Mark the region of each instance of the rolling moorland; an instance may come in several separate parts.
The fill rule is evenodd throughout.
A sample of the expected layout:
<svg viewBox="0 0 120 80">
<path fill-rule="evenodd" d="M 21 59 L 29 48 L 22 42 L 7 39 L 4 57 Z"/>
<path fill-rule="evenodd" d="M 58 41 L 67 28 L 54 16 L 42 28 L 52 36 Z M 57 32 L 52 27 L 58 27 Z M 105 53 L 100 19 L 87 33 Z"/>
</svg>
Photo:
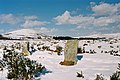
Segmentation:
<svg viewBox="0 0 120 80">
<path fill-rule="evenodd" d="M 6 33 L 0 36 L 1 37 L 0 44 L 0 70 L 1 68 L 0 75 L 0 80 L 8 80 L 8 78 L 14 79 L 18 79 L 18 77 L 24 80 L 25 79 L 30 80 L 115 80 L 114 78 L 115 77 L 119 78 L 117 79 L 116 80 L 120 80 L 120 33 L 108 34 L 98 34 L 87 36 L 83 36 L 78 38 L 64 37 L 55 37 L 44 35 L 46 34 L 39 33 L 31 29 L 20 29 L 22 30 L 18 30 Z M 60 62 L 64 60 L 64 53 L 65 43 L 71 39 L 78 39 L 78 47 L 77 60 L 77 64 L 73 66 L 68 66 L 60 65 Z M 22 55 L 21 57 L 23 45 L 22 47 L 23 42 L 28 42 L 29 44 L 28 48 L 29 50 L 29 54 L 27 55 Z M 14 70 L 14 67 L 15 69 L 17 65 L 18 69 L 19 70 Z M 24 70 L 27 72 L 22 72 Z M 14 66 L 12 65 L 15 64 Z"/>
</svg>

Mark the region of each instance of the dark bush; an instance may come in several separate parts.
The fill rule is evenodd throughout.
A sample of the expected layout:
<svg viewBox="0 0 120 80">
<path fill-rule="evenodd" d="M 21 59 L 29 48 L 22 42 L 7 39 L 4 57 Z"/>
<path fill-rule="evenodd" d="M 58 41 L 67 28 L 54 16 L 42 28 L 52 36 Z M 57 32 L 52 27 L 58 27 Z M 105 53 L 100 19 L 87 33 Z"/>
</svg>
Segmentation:
<svg viewBox="0 0 120 80">
<path fill-rule="evenodd" d="M 16 74 L 13 72 L 9 72 L 7 76 L 8 79 L 12 79 L 15 78 Z"/>
<path fill-rule="evenodd" d="M 3 55 L 3 60 L 7 65 L 8 72 L 7 77 L 8 79 L 23 80 L 31 80 L 36 74 L 41 73 L 42 73 L 42 72 L 45 67 L 40 64 L 39 64 L 35 61 L 28 59 L 30 58 L 25 58 L 25 57 L 19 54 L 16 54 L 15 51 L 11 51 Z M 38 76 L 40 76 L 39 74 Z"/>
<path fill-rule="evenodd" d="M 77 77 L 84 78 L 82 71 L 80 72 L 82 73 L 77 72 Z"/>
<path fill-rule="evenodd" d="M 101 73 L 99 76 L 98 73 L 95 79 L 96 80 L 106 80 Z"/>
<path fill-rule="evenodd" d="M 42 49 L 45 50 L 49 50 L 49 47 L 47 46 L 43 46 Z"/>
<path fill-rule="evenodd" d="M 112 74 L 114 75 L 110 76 L 110 80 L 120 80 L 120 63 L 118 63 L 118 68 L 117 69 L 119 70 L 114 73 Z"/>
<path fill-rule="evenodd" d="M 77 52 L 79 53 L 82 53 L 82 49 L 80 48 L 79 47 Z"/>
<path fill-rule="evenodd" d="M 62 47 L 60 46 L 56 46 L 56 50 L 54 51 L 56 51 L 59 56 L 62 50 Z"/>
<path fill-rule="evenodd" d="M 101 48 L 101 46 L 98 46 L 98 48 Z"/>
</svg>

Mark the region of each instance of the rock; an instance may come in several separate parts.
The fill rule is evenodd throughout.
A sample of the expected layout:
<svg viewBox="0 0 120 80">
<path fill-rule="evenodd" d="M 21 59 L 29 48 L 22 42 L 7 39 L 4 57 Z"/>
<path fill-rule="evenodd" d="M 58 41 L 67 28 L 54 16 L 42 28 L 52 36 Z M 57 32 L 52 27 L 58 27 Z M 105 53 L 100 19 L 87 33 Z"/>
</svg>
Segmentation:
<svg viewBox="0 0 120 80">
<path fill-rule="evenodd" d="M 24 42 L 22 45 L 22 55 L 26 56 L 30 55 L 30 54 L 28 50 L 29 50 L 28 47 L 29 43 L 28 42 Z"/>
<path fill-rule="evenodd" d="M 62 65 L 64 65 L 69 66 L 77 64 L 77 54 L 78 44 L 78 40 L 68 40 L 66 44 L 65 43 L 64 56 L 64 61 L 59 63 Z"/>
</svg>

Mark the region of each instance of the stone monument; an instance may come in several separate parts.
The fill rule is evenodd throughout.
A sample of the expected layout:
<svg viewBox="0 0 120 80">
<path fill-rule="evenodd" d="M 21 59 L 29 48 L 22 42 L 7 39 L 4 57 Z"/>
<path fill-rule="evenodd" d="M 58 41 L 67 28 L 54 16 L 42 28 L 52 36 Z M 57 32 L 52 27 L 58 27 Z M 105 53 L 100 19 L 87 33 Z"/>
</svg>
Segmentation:
<svg viewBox="0 0 120 80">
<path fill-rule="evenodd" d="M 68 40 L 66 44 L 65 43 L 64 56 L 64 61 L 59 63 L 62 65 L 64 65 L 69 66 L 77 64 L 77 56 L 78 44 L 78 40 Z"/>
<path fill-rule="evenodd" d="M 29 47 L 27 46 L 29 46 L 29 42 L 23 42 L 22 45 L 22 55 L 26 56 L 30 55 L 29 51 Z"/>
</svg>

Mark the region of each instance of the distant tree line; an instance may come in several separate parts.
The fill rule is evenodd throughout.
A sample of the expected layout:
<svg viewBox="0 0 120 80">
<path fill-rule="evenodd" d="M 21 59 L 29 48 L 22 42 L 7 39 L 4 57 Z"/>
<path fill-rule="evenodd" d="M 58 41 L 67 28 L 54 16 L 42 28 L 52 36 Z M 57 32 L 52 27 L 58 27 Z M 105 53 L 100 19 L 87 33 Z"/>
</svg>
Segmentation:
<svg viewBox="0 0 120 80">
<path fill-rule="evenodd" d="M 6 37 L 5 37 L 0 34 L 0 40 L 21 40 L 19 39 L 14 39 Z"/>
<path fill-rule="evenodd" d="M 67 40 L 76 39 L 78 38 L 74 38 L 67 36 L 57 36 L 59 37 L 55 36 L 54 35 L 53 39 L 58 40 Z"/>
<path fill-rule="evenodd" d="M 85 38 L 79 37 L 81 38 L 75 38 L 68 36 L 53 36 L 53 39 L 58 40 L 70 40 L 74 39 L 81 40 L 93 40 L 106 39 L 104 38 L 98 38 L 100 37 L 96 38 L 89 37 Z M 22 39 L 14 39 L 6 37 L 5 37 L 0 34 L 0 40 L 24 40 Z M 30 37 L 29 37 L 25 37 L 29 39 L 35 39 Z M 41 39 L 41 37 L 38 37 L 38 39 Z"/>
<path fill-rule="evenodd" d="M 101 38 L 97 37 L 99 38 L 94 38 L 90 37 L 84 38 L 80 37 L 82 38 L 75 38 L 68 36 L 54 36 L 53 39 L 58 40 L 69 40 L 73 39 L 82 40 L 95 40 L 104 39 L 106 38 Z"/>
<path fill-rule="evenodd" d="M 0 36 L 0 40 L 5 40 L 10 38 L 4 37 L 1 35 Z"/>
</svg>

